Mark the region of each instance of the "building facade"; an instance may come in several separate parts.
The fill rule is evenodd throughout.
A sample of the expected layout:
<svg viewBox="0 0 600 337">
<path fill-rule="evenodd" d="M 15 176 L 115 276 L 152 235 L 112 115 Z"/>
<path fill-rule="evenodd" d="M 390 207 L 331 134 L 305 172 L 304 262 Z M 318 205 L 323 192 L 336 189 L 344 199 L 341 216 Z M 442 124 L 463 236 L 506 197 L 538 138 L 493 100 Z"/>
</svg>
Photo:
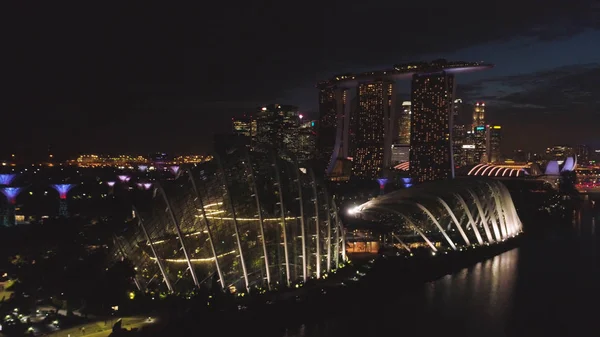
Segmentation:
<svg viewBox="0 0 600 337">
<path fill-rule="evenodd" d="M 358 88 L 358 107 L 356 119 L 355 151 L 352 170 L 354 176 L 361 179 L 374 179 L 380 177 L 387 158 L 391 157 L 391 144 L 387 142 L 386 136 L 390 136 L 391 118 L 393 91 L 393 82 L 381 80 L 365 83 L 361 83 Z"/>
<path fill-rule="evenodd" d="M 455 86 L 454 76 L 443 71 L 430 74 L 413 74 L 411 98 L 412 107 L 410 157 L 410 169 L 413 179 L 417 182 L 433 181 L 453 178 L 453 166 L 451 132 L 451 117 L 453 109 Z"/>
</svg>

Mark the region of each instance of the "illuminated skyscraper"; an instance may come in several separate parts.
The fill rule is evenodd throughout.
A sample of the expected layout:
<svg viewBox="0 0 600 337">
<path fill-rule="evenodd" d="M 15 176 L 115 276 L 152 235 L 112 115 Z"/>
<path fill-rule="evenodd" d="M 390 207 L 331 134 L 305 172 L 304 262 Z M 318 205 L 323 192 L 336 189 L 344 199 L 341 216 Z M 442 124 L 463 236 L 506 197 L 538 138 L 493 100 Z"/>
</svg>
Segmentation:
<svg viewBox="0 0 600 337">
<path fill-rule="evenodd" d="M 462 122 L 461 117 L 463 107 L 463 103 L 461 99 L 455 99 L 454 101 L 452 117 L 452 137 L 454 164 L 458 167 L 466 165 L 465 149 L 463 149 L 463 145 L 465 145 L 467 132 L 467 126 Z"/>
<path fill-rule="evenodd" d="M 411 101 L 404 101 L 402 104 L 402 108 L 398 120 L 398 137 L 397 144 L 409 145 L 411 137 Z"/>
<path fill-rule="evenodd" d="M 297 142 L 298 143 L 297 158 L 298 162 L 301 162 L 313 159 L 315 157 L 317 136 L 316 131 L 317 127 L 317 123 L 314 121 L 301 121 L 298 131 L 298 135 Z"/>
<path fill-rule="evenodd" d="M 486 144 L 486 150 L 487 158 L 488 162 L 493 163 L 497 163 L 502 160 L 501 156 L 501 152 L 500 148 L 502 136 L 501 133 L 501 129 L 502 129 L 500 125 L 487 125 Z"/>
<path fill-rule="evenodd" d="M 380 177 L 384 167 L 389 164 L 391 156 L 391 137 L 393 116 L 391 116 L 393 103 L 393 82 L 389 81 L 380 80 L 371 82 L 358 84 L 358 109 L 356 119 L 355 152 L 352 170 L 354 175 L 361 179 L 374 179 Z"/>
<path fill-rule="evenodd" d="M 590 155 L 590 148 L 586 145 L 580 144 L 575 147 L 575 153 L 577 156 L 577 160 L 580 165 L 588 165 L 591 158 Z"/>
<path fill-rule="evenodd" d="M 260 108 L 256 114 L 256 136 L 253 145 L 256 148 L 269 148 L 284 149 L 294 151 L 293 147 L 295 143 L 294 139 L 297 133 L 297 129 L 299 125 L 299 115 L 297 107 L 289 105 L 272 104 Z"/>
<path fill-rule="evenodd" d="M 473 118 L 472 125 L 473 131 L 477 126 L 481 126 L 485 125 L 485 103 L 483 102 L 477 102 L 474 107 L 473 114 Z"/>
<path fill-rule="evenodd" d="M 350 114 L 349 94 L 349 90 L 335 87 L 329 87 L 324 84 L 319 90 L 319 115 L 317 147 L 317 157 L 322 164 L 327 167 L 327 172 L 331 173 L 338 157 L 346 159 L 349 155 L 349 138 L 350 118 L 344 118 L 345 114 Z"/>
<path fill-rule="evenodd" d="M 232 130 L 234 134 L 247 137 L 252 138 L 256 136 L 256 120 L 250 117 L 245 116 L 241 118 L 236 118 L 232 119 Z"/>
<path fill-rule="evenodd" d="M 412 90 L 411 97 L 412 107 L 410 157 L 410 168 L 411 174 L 416 182 L 421 182 L 453 178 L 453 163 L 451 141 L 451 118 L 455 87 L 454 75 L 442 71 L 428 74 L 414 74 L 412 80 Z"/>
<path fill-rule="evenodd" d="M 474 159 L 475 163 L 488 163 L 487 152 L 487 125 L 479 125 L 474 127 L 473 134 L 475 149 L 475 154 Z"/>
</svg>

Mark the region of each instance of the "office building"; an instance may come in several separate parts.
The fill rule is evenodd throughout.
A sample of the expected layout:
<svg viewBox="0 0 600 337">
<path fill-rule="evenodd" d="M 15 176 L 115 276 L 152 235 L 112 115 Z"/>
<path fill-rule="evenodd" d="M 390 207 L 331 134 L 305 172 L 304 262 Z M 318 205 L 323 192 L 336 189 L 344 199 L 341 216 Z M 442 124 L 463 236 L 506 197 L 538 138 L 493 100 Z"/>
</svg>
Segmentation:
<svg viewBox="0 0 600 337">
<path fill-rule="evenodd" d="M 486 132 L 486 155 L 488 163 L 498 163 L 502 162 L 502 159 L 500 147 L 502 138 L 502 127 L 499 125 L 488 125 Z"/>
<path fill-rule="evenodd" d="M 477 102 L 474 107 L 473 114 L 472 125 L 472 129 L 474 129 L 479 126 L 484 126 L 485 124 L 485 103 L 483 102 Z"/>
<path fill-rule="evenodd" d="M 398 138 L 396 142 L 398 144 L 403 144 L 410 145 L 411 131 L 411 101 L 403 101 L 400 112 L 398 118 L 398 128 L 397 126 L 398 134 Z"/>
</svg>

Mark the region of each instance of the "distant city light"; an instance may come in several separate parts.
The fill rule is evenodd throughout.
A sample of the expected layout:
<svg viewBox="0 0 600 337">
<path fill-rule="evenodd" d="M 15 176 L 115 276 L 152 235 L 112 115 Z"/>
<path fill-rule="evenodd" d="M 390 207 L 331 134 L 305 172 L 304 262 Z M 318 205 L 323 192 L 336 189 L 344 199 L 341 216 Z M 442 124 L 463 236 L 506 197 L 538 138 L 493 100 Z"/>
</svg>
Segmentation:
<svg viewBox="0 0 600 337">
<path fill-rule="evenodd" d="M 299 119 L 302 119 L 303 117 L 303 115 L 301 114 L 299 114 Z"/>
</svg>

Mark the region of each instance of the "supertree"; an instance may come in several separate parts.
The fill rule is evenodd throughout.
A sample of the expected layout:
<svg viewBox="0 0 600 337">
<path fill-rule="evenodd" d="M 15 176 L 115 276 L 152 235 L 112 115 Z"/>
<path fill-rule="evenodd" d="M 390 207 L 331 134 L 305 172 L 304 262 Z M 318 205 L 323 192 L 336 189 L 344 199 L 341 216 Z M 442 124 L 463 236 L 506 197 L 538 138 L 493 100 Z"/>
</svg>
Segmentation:
<svg viewBox="0 0 600 337">
<path fill-rule="evenodd" d="M 385 190 L 385 187 L 388 181 L 388 179 L 386 178 L 381 178 L 377 179 L 378 183 L 379 183 L 380 191 L 380 195 L 383 195 Z"/>
<path fill-rule="evenodd" d="M 106 184 L 109 187 L 108 194 L 113 194 L 114 192 L 114 187 L 116 183 L 115 181 L 107 181 Z"/>
<path fill-rule="evenodd" d="M 122 183 L 125 183 L 130 181 L 131 177 L 127 175 L 119 175 L 118 178 Z"/>
<path fill-rule="evenodd" d="M 143 183 L 139 182 L 138 184 L 137 182 L 137 187 L 140 189 L 144 190 L 148 190 L 152 187 L 152 183 L 147 183 L 149 182 Z"/>
<path fill-rule="evenodd" d="M 146 165 L 139 165 L 138 168 L 138 170 L 142 172 L 146 172 L 148 170 L 148 166 Z"/>
<path fill-rule="evenodd" d="M 401 178 L 402 181 L 405 188 L 410 188 L 412 185 L 412 178 L 408 177 L 403 177 L 405 178 Z"/>
<path fill-rule="evenodd" d="M 11 184 L 14 179 L 15 179 L 16 175 L 17 174 L 0 174 L 0 185 L 6 186 Z"/>
<path fill-rule="evenodd" d="M 174 175 L 177 175 L 180 169 L 181 168 L 177 165 L 173 165 L 175 166 L 170 166 L 169 168 Z"/>
<path fill-rule="evenodd" d="M 8 205 L 6 210 L 6 214 L 4 218 L 4 226 L 12 226 L 16 225 L 15 210 L 16 198 L 23 188 L 17 187 L 2 187 L 0 190 L 6 197 L 8 201 Z"/>
<path fill-rule="evenodd" d="M 67 195 L 70 190 L 76 185 L 72 184 L 55 184 L 50 186 L 54 187 L 53 188 L 59 192 L 60 201 L 59 208 L 59 216 L 68 217 L 67 199 Z"/>
</svg>

